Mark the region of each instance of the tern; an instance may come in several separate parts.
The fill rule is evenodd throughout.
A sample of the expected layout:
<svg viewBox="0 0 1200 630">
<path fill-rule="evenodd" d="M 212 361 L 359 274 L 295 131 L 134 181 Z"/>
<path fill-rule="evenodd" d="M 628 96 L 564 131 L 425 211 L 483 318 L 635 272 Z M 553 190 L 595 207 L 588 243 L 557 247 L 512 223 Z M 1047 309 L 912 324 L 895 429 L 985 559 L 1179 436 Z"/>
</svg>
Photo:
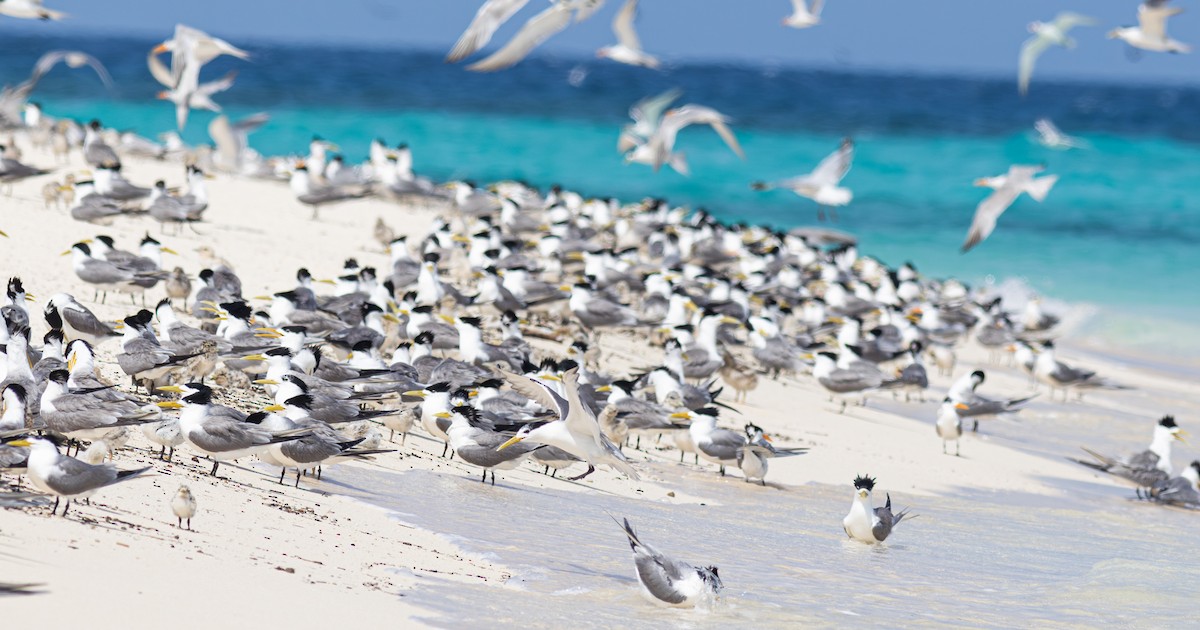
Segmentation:
<svg viewBox="0 0 1200 630">
<path fill-rule="evenodd" d="M 504 372 L 504 378 L 514 390 L 548 409 L 555 411 L 557 419 L 552 421 L 529 423 L 522 427 L 516 435 L 497 447 L 502 450 L 527 439 L 534 443 L 545 444 L 559 448 L 588 463 L 588 471 L 570 480 L 578 480 L 592 473 L 598 465 L 606 465 L 623 473 L 631 479 L 638 480 L 639 476 L 622 453 L 601 431 L 597 420 L 590 408 L 584 405 L 580 398 L 578 379 L 578 367 L 574 366 L 562 373 L 561 382 L 564 394 L 560 394 L 542 381 L 519 374 Z"/>
<path fill-rule="evenodd" d="M 823 159 L 812 172 L 796 177 L 771 183 L 759 181 L 750 185 L 755 190 L 763 191 L 778 188 L 790 190 L 799 196 L 811 199 L 818 204 L 818 220 L 824 220 L 824 208 L 829 207 L 832 220 L 837 218 L 835 207 L 846 206 L 853 198 L 852 190 L 839 185 L 850 169 L 852 164 L 854 153 L 854 141 L 845 137 L 838 149 Z"/>
<path fill-rule="evenodd" d="M 89 497 L 101 488 L 131 479 L 151 469 L 147 467 L 131 470 L 118 470 L 112 465 L 92 465 L 59 453 L 56 444 L 49 439 L 37 437 L 28 437 L 8 442 L 12 446 L 29 446 L 28 475 L 33 486 L 43 492 L 54 495 L 56 499 L 52 514 L 57 510 L 59 498 L 66 500 L 62 515 L 65 517 L 72 500 Z"/>
<path fill-rule="evenodd" d="M 483 476 L 481 480 L 486 482 L 488 471 L 492 476 L 492 485 L 495 485 L 495 469 L 507 470 L 515 468 L 529 454 L 546 446 L 539 444 L 516 444 L 502 450 L 497 448 L 507 442 L 507 437 L 490 429 L 480 422 L 480 411 L 468 406 L 456 406 L 449 412 L 438 412 L 438 417 L 450 419 L 451 423 L 447 432 L 451 447 L 463 461 L 483 468 Z"/>
<path fill-rule="evenodd" d="M 637 16 L 638 0 L 626 0 L 625 4 L 617 13 L 612 23 L 612 29 L 618 40 L 618 44 L 600 48 L 595 55 L 600 58 L 607 58 L 620 63 L 656 69 L 660 66 L 659 60 L 655 57 L 644 52 L 634 25 Z"/>
<path fill-rule="evenodd" d="M 570 25 L 573 13 L 575 22 L 581 22 L 589 17 L 603 5 L 604 0 L 555 0 L 551 6 L 530 19 L 506 45 L 486 58 L 468 66 L 468 71 L 489 72 L 505 69 L 522 61 L 532 50 L 551 37 L 566 29 Z"/>
<path fill-rule="evenodd" d="M 892 531 L 908 514 L 907 508 L 893 515 L 889 493 L 884 507 L 874 508 L 872 504 L 872 494 L 875 484 L 875 478 L 860 475 L 854 479 L 856 494 L 849 513 L 843 520 L 843 527 L 849 539 L 868 544 L 880 543 L 887 539 Z"/>
<path fill-rule="evenodd" d="M 1103 455 L 1085 447 L 1083 450 L 1093 457 L 1095 461 L 1071 459 L 1077 463 L 1133 482 L 1140 487 L 1149 487 L 1168 480 L 1171 474 L 1171 448 L 1173 441 L 1180 441 L 1186 444 L 1186 433 L 1177 424 L 1173 416 L 1167 415 L 1160 419 L 1155 425 L 1151 444 L 1147 450 L 1122 458 L 1115 458 Z"/>
<path fill-rule="evenodd" d="M 626 153 L 625 159 L 626 163 L 639 163 L 651 165 L 656 172 L 666 163 L 683 176 L 689 175 L 689 169 L 683 153 L 674 151 L 677 135 L 685 127 L 697 124 L 705 124 L 711 126 L 731 150 L 741 159 L 745 159 L 745 154 L 728 124 L 732 121 L 728 116 L 712 108 L 694 104 L 689 104 L 667 111 L 663 116 L 652 136 Z"/>
<path fill-rule="evenodd" d="M 793 28 L 800 29 L 808 28 L 820 24 L 820 15 L 823 8 L 824 0 L 791 0 L 793 7 L 793 13 L 789 16 L 783 19 L 783 25 Z"/>
<path fill-rule="evenodd" d="M 987 238 L 995 228 L 997 220 L 1008 209 L 1021 193 L 1025 193 L 1038 202 L 1043 201 L 1058 179 L 1057 175 L 1034 177 L 1044 170 L 1044 166 L 1012 165 L 1005 175 L 979 179 L 975 181 L 976 186 L 992 188 L 993 192 L 978 204 L 966 239 L 962 246 L 961 252 L 966 253 Z"/>
<path fill-rule="evenodd" d="M 1045 147 L 1058 150 L 1068 150 L 1074 148 L 1085 148 L 1090 146 L 1087 142 L 1063 133 L 1049 118 L 1040 118 L 1035 123 L 1034 128 L 1038 135 L 1038 142 Z"/>
<path fill-rule="evenodd" d="M 1058 14 L 1052 22 L 1031 22 L 1028 26 L 1028 31 L 1034 35 L 1025 41 L 1021 49 L 1019 64 L 1018 86 L 1021 96 L 1027 94 L 1029 84 L 1037 58 L 1051 46 L 1059 46 L 1069 49 L 1075 48 L 1075 40 L 1067 36 L 1067 32 L 1075 26 L 1091 26 L 1097 23 L 1094 18 L 1071 12 L 1064 12 Z"/>
<path fill-rule="evenodd" d="M 651 602 L 669 607 L 692 608 L 702 603 L 711 603 L 723 587 L 717 567 L 709 566 L 698 568 L 666 556 L 641 541 L 626 518 L 623 522 L 618 522 L 626 535 L 634 555 L 637 578 L 643 595 Z"/>
<path fill-rule="evenodd" d="M 1167 19 L 1183 12 L 1183 8 L 1166 6 L 1169 0 L 1147 0 L 1139 6 L 1138 15 L 1139 26 L 1127 26 L 1114 29 L 1107 34 L 1108 39 L 1120 39 L 1133 48 L 1154 52 L 1187 53 L 1191 51 L 1191 47 L 1167 36 Z"/>
</svg>

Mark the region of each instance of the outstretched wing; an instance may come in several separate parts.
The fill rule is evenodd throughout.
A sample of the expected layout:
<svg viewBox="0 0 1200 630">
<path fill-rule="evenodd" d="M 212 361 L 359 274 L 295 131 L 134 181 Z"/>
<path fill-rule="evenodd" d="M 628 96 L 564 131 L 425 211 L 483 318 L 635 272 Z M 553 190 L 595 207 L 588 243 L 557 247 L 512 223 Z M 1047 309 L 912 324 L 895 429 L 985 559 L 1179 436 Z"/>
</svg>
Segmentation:
<svg viewBox="0 0 1200 630">
<path fill-rule="evenodd" d="M 447 62 L 454 63 L 460 61 L 486 45 L 490 40 L 497 29 L 527 4 L 528 0 L 487 0 L 478 10 L 475 16 L 470 24 L 460 37 L 446 58 Z"/>
<path fill-rule="evenodd" d="M 638 0 L 628 0 L 625 4 L 617 13 L 612 23 L 612 29 L 621 45 L 634 50 L 641 50 L 641 44 L 635 29 L 635 22 L 637 15 Z"/>
<path fill-rule="evenodd" d="M 570 407 L 568 403 L 563 397 L 540 381 L 523 375 L 510 372 L 502 372 L 503 377 L 516 392 L 536 402 L 544 408 L 554 410 L 560 419 L 565 421 L 570 411 Z"/>
<path fill-rule="evenodd" d="M 536 47 L 554 35 L 562 31 L 570 24 L 571 10 L 567 4 L 556 3 L 528 21 L 514 37 L 502 48 L 486 58 L 469 66 L 469 70 L 481 72 L 490 72 L 507 68 L 521 61 Z"/>
<path fill-rule="evenodd" d="M 845 176 L 851 167 L 854 153 L 854 144 L 852 138 L 844 138 L 839 148 L 824 158 L 808 176 L 808 181 L 815 185 L 837 185 Z"/>
<path fill-rule="evenodd" d="M 1011 205 L 1021 190 L 1010 181 L 994 191 L 978 205 L 966 239 L 962 246 L 961 252 L 965 253 L 987 238 L 992 232 L 1000 215 Z"/>
<path fill-rule="evenodd" d="M 1023 43 L 1019 59 L 1018 86 L 1021 95 L 1026 95 L 1037 58 L 1050 46 L 1050 41 L 1036 34 Z"/>
</svg>

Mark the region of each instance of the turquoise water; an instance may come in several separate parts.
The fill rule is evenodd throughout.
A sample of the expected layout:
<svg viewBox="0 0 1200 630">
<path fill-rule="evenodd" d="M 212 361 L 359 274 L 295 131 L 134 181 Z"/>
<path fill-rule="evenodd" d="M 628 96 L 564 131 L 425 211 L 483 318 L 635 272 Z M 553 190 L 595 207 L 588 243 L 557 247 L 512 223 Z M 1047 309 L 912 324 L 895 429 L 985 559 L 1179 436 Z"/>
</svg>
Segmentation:
<svg viewBox="0 0 1200 630">
<path fill-rule="evenodd" d="M 709 210 L 724 220 L 768 223 L 783 228 L 815 223 L 815 205 L 784 191 L 753 192 L 748 183 L 806 172 L 849 134 L 859 143 L 854 165 L 844 183 L 856 193 L 835 226 L 860 236 L 864 250 L 894 265 L 909 259 L 925 273 L 980 282 L 1016 278 L 1061 300 L 1109 306 L 1181 322 L 1200 304 L 1193 271 L 1200 267 L 1200 129 L 1193 124 L 1200 107 L 1200 88 L 1050 83 L 1026 101 L 1017 99 L 1008 80 L 892 76 L 733 66 L 681 66 L 657 73 L 582 60 L 534 59 L 507 72 L 481 76 L 442 64 L 437 53 L 273 46 L 252 48 L 253 63 L 221 60 L 211 65 L 213 76 L 232 68 L 239 71 L 238 84 L 218 98 L 232 117 L 268 110 L 272 122 L 251 137 L 252 145 L 267 154 L 302 153 L 313 133 L 338 142 L 350 161 L 362 160 L 372 137 L 411 144 L 417 171 L 437 178 L 522 179 L 543 187 L 557 182 L 589 194 L 635 199 L 654 195 Z M 40 87 L 38 96 L 52 115 L 102 119 L 106 124 L 151 135 L 173 127 L 173 107 L 151 98 L 157 88 L 144 68 L 147 40 L 99 38 L 81 44 L 108 64 L 120 90 L 107 94 L 93 76 L 56 69 Z M 748 158 L 741 162 L 707 129 L 685 129 L 677 146 L 688 155 L 693 177 L 624 163 L 614 144 L 629 103 L 675 85 L 684 88 L 686 101 L 708 104 L 731 115 Z M 977 177 L 1003 173 L 1011 163 L 1043 163 L 1062 178 L 1043 204 L 1023 197 L 1003 216 L 993 237 L 965 256 L 957 253 L 976 205 L 988 192 L 971 184 Z M 0 53 L 0 81 L 15 81 L 40 51 L 66 43 L 28 37 Z M 1087 140 L 1092 148 L 1061 153 L 1033 143 L 1031 125 L 1040 116 L 1050 116 L 1066 131 Z M 203 142 L 210 113 L 195 113 L 184 136 L 191 142 Z"/>
</svg>

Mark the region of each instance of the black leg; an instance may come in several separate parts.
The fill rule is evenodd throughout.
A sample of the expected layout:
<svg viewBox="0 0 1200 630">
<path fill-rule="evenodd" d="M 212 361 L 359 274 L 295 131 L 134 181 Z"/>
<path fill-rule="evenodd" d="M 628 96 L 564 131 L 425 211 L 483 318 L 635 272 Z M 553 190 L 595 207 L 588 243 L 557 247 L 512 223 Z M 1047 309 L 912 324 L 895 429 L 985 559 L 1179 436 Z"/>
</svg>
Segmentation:
<svg viewBox="0 0 1200 630">
<path fill-rule="evenodd" d="M 298 488 L 298 485 L 300 480 L 301 474 L 301 470 L 297 469 L 296 479 L 294 487 Z"/>
<path fill-rule="evenodd" d="M 210 472 L 211 477 L 212 476 L 216 476 L 217 470 L 218 470 L 219 462 L 218 460 L 213 460 L 213 466 Z"/>
<path fill-rule="evenodd" d="M 64 502 L 64 508 L 62 514 L 62 518 L 66 516 L 70 506 L 71 502 L 69 499 Z"/>
<path fill-rule="evenodd" d="M 589 475 L 595 471 L 595 467 L 589 463 L 588 466 L 588 470 L 582 474 L 575 477 L 570 478 L 567 480 L 574 481 L 581 480 Z"/>
<path fill-rule="evenodd" d="M 59 498 L 57 497 L 56 496 L 54 505 L 51 512 L 51 516 L 53 516 L 56 512 L 59 506 Z"/>
<path fill-rule="evenodd" d="M 280 477 L 278 483 L 281 485 L 283 482 L 286 471 L 286 468 L 281 468 L 281 472 Z"/>
</svg>

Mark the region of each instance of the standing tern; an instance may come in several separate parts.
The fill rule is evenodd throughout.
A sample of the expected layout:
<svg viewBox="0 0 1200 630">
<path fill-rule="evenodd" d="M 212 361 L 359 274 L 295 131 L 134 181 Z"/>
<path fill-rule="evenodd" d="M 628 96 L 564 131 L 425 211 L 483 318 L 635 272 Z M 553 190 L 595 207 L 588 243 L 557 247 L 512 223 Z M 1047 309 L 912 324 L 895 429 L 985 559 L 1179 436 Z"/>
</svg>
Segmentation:
<svg viewBox="0 0 1200 630">
<path fill-rule="evenodd" d="M 498 447 L 507 442 L 507 437 L 490 429 L 480 421 L 480 411 L 468 406 L 456 406 L 449 412 L 438 412 L 437 416 L 452 420 L 447 432 L 451 446 L 460 459 L 483 469 L 482 481 L 486 481 L 489 470 L 492 475 L 492 485 L 495 485 L 495 469 L 505 470 L 516 468 L 525 457 L 534 451 L 543 448 L 544 445 L 530 443 L 514 445 L 501 451 Z"/>
<path fill-rule="evenodd" d="M 824 220 L 824 207 L 829 207 L 832 219 L 836 220 L 837 216 L 834 208 L 847 205 L 853 198 L 852 190 L 838 185 L 850 170 L 854 154 L 854 141 L 850 138 L 844 138 L 839 148 L 822 160 L 812 172 L 796 177 L 771 183 L 761 181 L 752 183 L 751 187 L 755 190 L 764 191 L 776 188 L 787 189 L 802 197 L 811 199 L 818 203 L 818 220 Z"/>
<path fill-rule="evenodd" d="M 947 397 L 938 408 L 935 426 L 937 435 L 943 439 L 943 454 L 947 454 L 946 443 L 952 441 L 956 444 L 955 456 L 960 456 L 960 439 L 963 433 L 961 413 L 967 409 L 967 405 L 955 402 Z"/>
<path fill-rule="evenodd" d="M 1072 12 L 1063 12 L 1058 14 L 1052 22 L 1031 22 L 1028 26 L 1028 31 L 1034 35 L 1025 41 L 1021 49 L 1019 64 L 1018 84 L 1020 95 L 1026 95 L 1036 60 L 1049 46 L 1059 46 L 1069 49 L 1075 48 L 1075 40 L 1067 36 L 1067 31 L 1076 26 L 1089 26 L 1097 24 L 1093 18 Z"/>
<path fill-rule="evenodd" d="M 52 514 L 57 510 L 59 498 L 67 500 L 62 515 L 66 515 L 72 500 L 89 497 L 101 488 L 133 478 L 151 469 L 147 467 L 131 470 L 118 470 L 112 465 L 92 465 L 59 453 L 54 442 L 42 437 L 29 437 L 7 443 L 13 446 L 26 446 L 30 447 L 28 475 L 33 486 L 43 492 L 54 495 L 56 499 Z"/>
<path fill-rule="evenodd" d="M 961 250 L 965 254 L 988 237 L 995 228 L 998 218 L 1008 209 L 1022 192 L 1041 203 L 1058 179 L 1057 175 L 1034 177 L 1046 168 L 1039 165 L 1012 165 L 1005 175 L 978 179 L 975 183 L 976 186 L 992 188 L 993 192 L 978 204 L 966 239 Z"/>
<path fill-rule="evenodd" d="M 711 603 L 723 587 L 717 567 L 709 566 L 698 568 L 666 556 L 641 541 L 627 519 L 619 523 L 627 537 L 634 556 L 637 578 L 643 595 L 651 602 L 669 607 L 692 608 L 702 603 Z"/>
<path fill-rule="evenodd" d="M 889 493 L 884 507 L 874 508 L 872 502 L 872 494 L 875 484 L 875 477 L 859 476 L 854 479 L 856 494 L 849 513 L 843 520 L 843 527 L 848 537 L 859 542 L 870 544 L 883 542 L 897 525 L 909 514 L 907 508 L 894 515 L 892 511 Z"/>
<path fill-rule="evenodd" d="M 789 16 L 783 19 L 783 25 L 793 28 L 800 29 L 808 28 L 820 24 L 820 15 L 823 8 L 824 0 L 791 0 L 793 7 L 793 13 Z"/>
<path fill-rule="evenodd" d="M 505 46 L 484 59 L 468 66 L 468 71 L 489 72 L 505 69 L 520 62 L 535 48 L 551 37 L 569 27 L 573 13 L 577 23 L 589 17 L 604 4 L 604 0 L 555 0 L 551 6 L 529 20 Z"/>
<path fill-rule="evenodd" d="M 606 465 L 623 473 L 631 479 L 636 480 L 640 477 L 620 450 L 602 433 L 595 415 L 580 399 L 578 379 L 578 367 L 573 367 L 562 373 L 561 380 L 564 396 L 560 394 L 542 381 L 519 374 L 504 372 L 504 378 L 515 391 L 548 409 L 556 411 L 557 419 L 552 421 L 529 423 L 522 427 L 515 436 L 499 446 L 497 450 L 502 450 L 527 439 L 532 442 L 557 447 L 587 462 L 588 471 L 570 480 L 578 480 L 592 473 L 597 465 Z"/>
<path fill-rule="evenodd" d="M 497 29 L 501 26 L 527 4 L 529 0 L 487 0 L 479 8 L 470 24 L 460 37 L 445 59 L 446 63 L 457 63 L 487 45 Z"/>
<path fill-rule="evenodd" d="M 1166 6 L 1169 0 L 1147 0 L 1138 7 L 1138 26 L 1127 26 L 1114 29 L 1107 34 L 1108 39 L 1120 39 L 1134 48 L 1154 52 L 1187 53 L 1191 51 L 1191 47 L 1167 36 L 1167 19 L 1183 12 L 1183 8 Z"/>
<path fill-rule="evenodd" d="M 638 0 L 626 0 L 625 4 L 616 15 L 612 24 L 612 29 L 618 40 L 617 44 L 601 48 L 595 54 L 600 58 L 607 58 L 620 63 L 656 69 L 660 66 L 659 60 L 655 57 L 644 52 L 634 25 L 637 16 Z"/>
</svg>

